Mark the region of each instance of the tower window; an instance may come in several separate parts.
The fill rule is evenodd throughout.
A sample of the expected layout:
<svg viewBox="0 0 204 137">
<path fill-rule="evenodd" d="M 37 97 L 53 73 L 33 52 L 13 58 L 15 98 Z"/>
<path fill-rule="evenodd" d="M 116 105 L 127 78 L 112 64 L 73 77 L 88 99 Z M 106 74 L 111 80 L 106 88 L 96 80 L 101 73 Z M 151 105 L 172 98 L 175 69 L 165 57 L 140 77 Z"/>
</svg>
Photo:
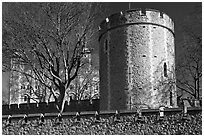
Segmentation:
<svg viewBox="0 0 204 137">
<path fill-rule="evenodd" d="M 24 99 L 24 101 L 27 101 L 27 96 L 25 94 Z"/>
<path fill-rule="evenodd" d="M 108 50 L 108 41 L 106 39 L 105 43 L 105 47 L 104 48 L 106 53 Z"/>
<path fill-rule="evenodd" d="M 173 99 L 172 101 L 173 98 L 171 90 L 170 93 L 170 105 L 173 106 Z"/>
<path fill-rule="evenodd" d="M 128 70 L 128 80 L 130 84 L 132 83 L 131 78 L 131 72 L 132 74 L 131 69 L 131 67 L 129 67 Z"/>
<path fill-rule="evenodd" d="M 164 66 L 164 77 L 168 77 L 167 72 L 167 65 L 165 61 Z"/>
</svg>

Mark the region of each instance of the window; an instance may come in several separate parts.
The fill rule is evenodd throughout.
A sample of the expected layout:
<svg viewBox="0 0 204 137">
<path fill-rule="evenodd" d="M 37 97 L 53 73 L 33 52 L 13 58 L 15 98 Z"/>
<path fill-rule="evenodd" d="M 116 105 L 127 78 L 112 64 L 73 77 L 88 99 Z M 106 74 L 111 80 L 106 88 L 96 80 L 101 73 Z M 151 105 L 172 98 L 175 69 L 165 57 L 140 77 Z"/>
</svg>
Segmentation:
<svg viewBox="0 0 204 137">
<path fill-rule="evenodd" d="M 24 101 L 27 101 L 27 96 L 25 94 L 24 99 Z"/>
<path fill-rule="evenodd" d="M 25 85 L 23 85 L 22 84 L 21 89 L 25 89 Z"/>
<path fill-rule="evenodd" d="M 97 85 L 95 85 L 95 90 L 99 90 L 99 86 Z"/>
<path fill-rule="evenodd" d="M 131 75 L 132 71 L 131 73 L 131 67 L 129 67 L 128 70 L 128 83 L 132 84 L 130 83 L 132 82 L 131 79 Z"/>
<path fill-rule="evenodd" d="M 38 89 L 38 85 L 35 85 L 35 89 Z"/>
<path fill-rule="evenodd" d="M 165 61 L 164 66 L 164 77 L 168 77 L 167 72 L 167 65 Z"/>
<path fill-rule="evenodd" d="M 33 88 L 29 85 L 27 85 L 27 88 L 28 90 L 31 89 Z"/>
<path fill-rule="evenodd" d="M 106 39 L 105 43 L 105 47 L 104 48 L 106 53 L 108 49 L 108 41 Z"/>
<path fill-rule="evenodd" d="M 170 93 L 170 106 L 173 106 L 173 98 L 171 90 Z"/>
<path fill-rule="evenodd" d="M 84 58 L 88 58 L 88 55 L 86 54 L 83 55 Z"/>
<path fill-rule="evenodd" d="M 88 85 L 86 85 L 84 86 L 85 90 L 88 90 Z"/>
<path fill-rule="evenodd" d="M 163 14 L 165 13 L 161 12 L 160 13 L 160 17 L 163 18 Z"/>
</svg>

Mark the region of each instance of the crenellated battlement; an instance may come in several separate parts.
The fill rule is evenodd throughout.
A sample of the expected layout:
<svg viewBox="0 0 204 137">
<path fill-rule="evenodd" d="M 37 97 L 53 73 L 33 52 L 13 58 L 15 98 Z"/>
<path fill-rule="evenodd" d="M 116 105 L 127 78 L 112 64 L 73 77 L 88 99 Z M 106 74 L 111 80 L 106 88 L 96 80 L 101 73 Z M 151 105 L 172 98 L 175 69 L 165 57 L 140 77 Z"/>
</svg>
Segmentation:
<svg viewBox="0 0 204 137">
<path fill-rule="evenodd" d="M 105 19 L 100 25 L 99 30 L 100 34 L 99 39 L 100 41 L 101 36 L 109 30 L 127 25 L 143 24 L 147 24 L 154 25 L 166 28 L 167 29 L 173 33 L 174 36 L 174 23 L 173 21 L 166 13 L 158 11 L 159 10 L 149 9 L 131 9 L 133 10 L 122 11 L 118 13 L 113 14 Z"/>
</svg>

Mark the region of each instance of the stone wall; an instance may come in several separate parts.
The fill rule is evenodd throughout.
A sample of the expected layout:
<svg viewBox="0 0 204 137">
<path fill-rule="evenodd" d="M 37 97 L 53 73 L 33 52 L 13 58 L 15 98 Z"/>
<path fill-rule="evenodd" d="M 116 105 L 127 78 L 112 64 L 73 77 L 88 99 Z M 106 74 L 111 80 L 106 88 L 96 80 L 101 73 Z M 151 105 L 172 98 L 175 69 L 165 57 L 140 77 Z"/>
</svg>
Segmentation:
<svg viewBox="0 0 204 137">
<path fill-rule="evenodd" d="M 174 24 L 171 18 L 164 13 L 154 10 L 147 9 L 143 10 L 137 9 L 139 10 L 131 10 L 114 14 L 107 18 L 101 23 L 100 28 L 99 43 L 100 41 L 100 96 L 101 110 L 126 109 L 133 109 L 142 106 L 153 108 L 157 108 L 160 106 L 171 106 L 176 107 L 175 76 L 174 36 Z"/>
<path fill-rule="evenodd" d="M 2 105 L 2 115 L 8 115 L 13 114 L 11 115 L 20 114 L 29 114 L 46 113 L 58 113 L 58 108 L 57 110 L 55 102 L 48 102 L 50 103 L 42 102 L 38 103 L 40 104 L 35 103 L 31 103 L 27 104 L 28 103 L 16 104 L 6 105 Z M 99 103 L 99 99 L 93 99 L 91 103 L 90 100 L 81 100 L 79 103 L 77 100 L 73 100 L 68 103 L 66 100 L 63 112 L 73 112 L 90 111 L 99 111 L 100 109 Z"/>
</svg>

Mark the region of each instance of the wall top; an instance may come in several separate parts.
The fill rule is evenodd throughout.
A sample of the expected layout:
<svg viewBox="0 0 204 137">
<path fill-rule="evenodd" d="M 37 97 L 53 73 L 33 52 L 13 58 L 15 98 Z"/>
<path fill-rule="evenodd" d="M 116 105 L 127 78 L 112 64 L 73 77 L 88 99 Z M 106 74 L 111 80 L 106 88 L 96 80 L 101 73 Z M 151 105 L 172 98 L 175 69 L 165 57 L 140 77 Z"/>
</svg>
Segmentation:
<svg viewBox="0 0 204 137">
<path fill-rule="evenodd" d="M 99 31 L 100 35 L 104 34 L 107 31 L 111 29 L 125 25 L 142 24 L 149 24 L 161 26 L 169 30 L 174 34 L 174 23 L 172 19 L 165 13 L 154 9 L 130 9 L 132 10 L 123 11 L 113 14 L 102 21 L 99 27 Z"/>
</svg>

